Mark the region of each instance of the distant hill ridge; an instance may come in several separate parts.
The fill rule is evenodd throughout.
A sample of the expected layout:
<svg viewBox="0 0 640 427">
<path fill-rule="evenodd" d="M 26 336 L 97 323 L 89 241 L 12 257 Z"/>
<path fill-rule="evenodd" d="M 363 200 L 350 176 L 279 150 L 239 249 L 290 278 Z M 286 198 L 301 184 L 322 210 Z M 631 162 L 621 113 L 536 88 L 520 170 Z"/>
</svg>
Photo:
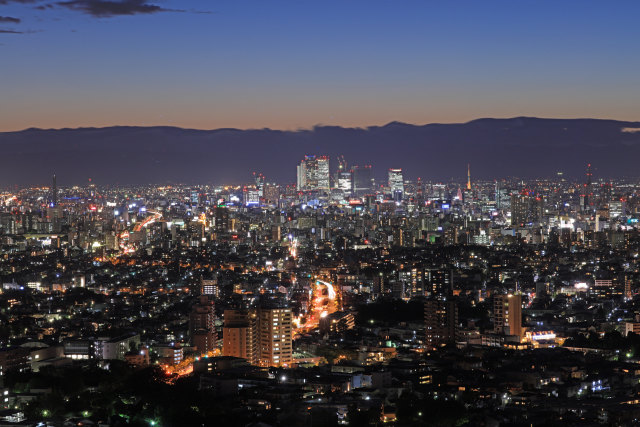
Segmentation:
<svg viewBox="0 0 640 427">
<path fill-rule="evenodd" d="M 483 118 L 464 123 L 415 125 L 398 122 L 364 128 L 349 128 L 334 126 L 317 126 L 311 129 L 292 131 L 264 129 L 233 129 L 197 130 L 166 126 L 148 127 L 123 126 L 53 130 L 32 128 L 21 131 L 0 133 L 0 187 L 11 185 L 46 185 L 55 171 L 60 185 L 82 184 L 90 178 L 97 184 L 191 183 L 236 184 L 248 182 L 253 171 L 263 172 L 269 182 L 290 183 L 295 182 L 295 166 L 305 154 L 330 155 L 334 170 L 336 156 L 343 155 L 350 165 L 373 164 L 376 178 L 385 181 L 387 168 L 403 168 L 408 179 L 447 180 L 455 178 L 462 182 L 466 179 L 466 164 L 471 163 L 472 178 L 529 177 L 550 176 L 561 170 L 568 177 L 583 177 L 586 163 L 594 164 L 594 179 L 605 177 L 640 176 L 637 164 L 640 154 L 640 122 L 593 119 L 557 119 L 517 117 L 506 119 Z"/>
</svg>

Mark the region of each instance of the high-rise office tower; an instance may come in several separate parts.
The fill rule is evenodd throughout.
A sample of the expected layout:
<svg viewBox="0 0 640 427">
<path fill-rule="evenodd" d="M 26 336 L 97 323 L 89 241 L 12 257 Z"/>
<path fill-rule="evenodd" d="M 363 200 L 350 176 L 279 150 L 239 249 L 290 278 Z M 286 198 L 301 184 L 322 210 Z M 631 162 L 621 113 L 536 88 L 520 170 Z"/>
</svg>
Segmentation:
<svg viewBox="0 0 640 427">
<path fill-rule="evenodd" d="M 591 165 L 590 163 L 587 165 L 586 176 L 583 204 L 583 210 L 589 210 L 589 206 L 592 202 L 591 198 L 592 194 L 592 176 Z"/>
<path fill-rule="evenodd" d="M 625 202 L 622 200 L 617 199 L 619 200 L 611 200 L 609 203 L 609 212 L 610 218 L 617 218 L 623 216 L 625 216 L 626 211 L 625 210 Z"/>
<path fill-rule="evenodd" d="M 214 211 L 215 224 L 215 228 L 216 232 L 220 233 L 229 232 L 229 211 L 227 207 L 221 206 L 217 206 Z"/>
<path fill-rule="evenodd" d="M 215 327 L 215 312 L 213 300 L 205 295 L 201 295 L 199 301 L 192 308 L 189 318 L 189 330 L 192 344 L 200 354 L 205 354 L 212 351 L 216 348 L 217 340 L 217 333 Z"/>
<path fill-rule="evenodd" d="M 610 182 L 605 182 L 607 183 L 603 183 L 600 189 L 600 199 L 599 204 L 603 204 L 612 199 L 612 183 Z"/>
<path fill-rule="evenodd" d="M 433 297 L 425 301 L 424 312 L 425 327 L 426 337 L 425 344 L 428 349 L 434 349 L 447 344 L 455 342 L 458 324 L 458 309 L 455 299 L 446 299 Z"/>
<path fill-rule="evenodd" d="M 243 186 L 243 204 L 246 206 L 256 206 L 260 204 L 260 192 L 258 188 L 253 186 Z"/>
<path fill-rule="evenodd" d="M 542 198 L 527 194 L 512 194 L 511 199 L 511 225 L 523 225 L 531 223 L 540 222 L 543 217 L 543 212 L 544 202 Z"/>
<path fill-rule="evenodd" d="M 388 174 L 388 185 L 390 193 L 395 197 L 399 194 L 400 200 L 404 194 L 404 183 L 402 169 L 389 169 Z"/>
<path fill-rule="evenodd" d="M 302 189 L 309 191 L 316 190 L 318 186 L 317 178 L 317 174 L 318 166 L 317 159 L 315 155 L 306 155 L 301 165 L 302 169 L 304 173 L 303 177 L 304 185 Z"/>
<path fill-rule="evenodd" d="M 306 155 L 299 165 L 297 167 L 297 189 L 300 191 L 307 191 L 311 189 L 315 189 L 317 186 L 316 174 L 317 166 L 316 156 Z"/>
<path fill-rule="evenodd" d="M 354 166 L 352 169 L 352 178 L 353 192 L 357 194 L 365 193 L 371 191 L 373 187 L 372 170 L 372 165 L 366 165 L 364 166 Z"/>
<path fill-rule="evenodd" d="M 513 335 L 521 337 L 523 332 L 522 327 L 522 300 L 521 295 L 513 295 L 495 295 L 493 304 L 494 310 L 494 332 L 498 334 L 507 335 Z"/>
<path fill-rule="evenodd" d="M 258 316 L 256 310 L 240 309 L 224 310 L 223 343 L 223 355 L 237 357 L 246 359 L 251 365 L 259 365 Z"/>
<path fill-rule="evenodd" d="M 420 176 L 417 179 L 416 186 L 416 190 L 415 197 L 416 195 L 416 200 L 420 203 L 426 199 L 424 199 L 425 195 L 425 186 L 423 181 Z"/>
<path fill-rule="evenodd" d="M 339 188 L 340 173 L 346 172 L 350 172 L 349 171 L 347 167 L 347 163 L 343 155 L 341 155 L 337 157 L 337 162 L 338 166 L 334 176 L 333 179 L 333 187 L 331 188 Z M 351 191 L 351 189 L 348 190 Z"/>
<path fill-rule="evenodd" d="M 255 182 L 255 186 L 258 191 L 258 194 L 260 198 L 264 197 L 265 182 L 265 178 L 263 174 L 259 173 L 253 172 L 253 177 Z"/>
<path fill-rule="evenodd" d="M 405 180 L 404 185 L 404 195 L 408 198 L 416 197 L 418 192 L 418 185 L 414 182 L 409 180 Z"/>
<path fill-rule="evenodd" d="M 346 194 L 350 194 L 351 193 L 353 184 L 352 183 L 352 173 L 350 172 L 339 172 L 338 175 L 338 179 L 337 188 Z"/>
<path fill-rule="evenodd" d="M 329 157 L 325 156 L 321 156 L 317 158 L 317 170 L 316 174 L 317 188 L 315 189 L 322 191 L 330 191 L 330 178 Z"/>
<path fill-rule="evenodd" d="M 330 187 L 329 157 L 325 156 L 307 155 L 297 167 L 297 189 L 300 191 L 329 191 Z"/>
<path fill-rule="evenodd" d="M 280 196 L 280 187 L 273 183 L 265 183 L 264 186 L 263 196 L 266 202 L 271 203 L 275 203 L 279 200 Z"/>
<path fill-rule="evenodd" d="M 292 313 L 291 308 L 260 308 L 258 311 L 258 318 L 259 362 L 260 366 L 289 366 L 292 362 L 293 358 L 292 349 Z"/>
<path fill-rule="evenodd" d="M 299 191 L 303 191 L 305 190 L 307 185 L 306 172 L 306 164 L 304 160 L 301 163 L 296 166 L 296 189 Z"/>
<path fill-rule="evenodd" d="M 63 211 L 58 205 L 58 191 L 57 186 L 56 175 L 54 174 L 52 178 L 52 185 L 49 204 L 46 209 L 46 213 L 47 217 L 51 222 L 51 231 L 58 233 L 61 231 L 62 221 L 62 217 Z M 32 229 L 32 227 L 27 227 L 28 229 Z"/>
</svg>

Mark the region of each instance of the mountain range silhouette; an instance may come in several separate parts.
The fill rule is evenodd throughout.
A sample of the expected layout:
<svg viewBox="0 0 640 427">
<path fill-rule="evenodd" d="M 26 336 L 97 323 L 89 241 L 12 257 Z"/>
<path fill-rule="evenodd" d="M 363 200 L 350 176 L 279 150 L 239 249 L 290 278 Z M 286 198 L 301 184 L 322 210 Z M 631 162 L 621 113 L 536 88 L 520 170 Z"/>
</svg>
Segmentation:
<svg viewBox="0 0 640 427">
<path fill-rule="evenodd" d="M 507 119 L 478 119 L 466 123 L 414 125 L 398 122 L 365 128 L 318 126 L 308 130 L 288 131 L 265 129 L 242 130 L 238 129 L 197 130 L 172 127 L 114 127 L 47 130 L 33 128 L 21 131 L 0 133 L 0 186 L 48 185 L 52 174 L 57 173 L 59 186 L 85 184 L 90 177 L 95 184 L 124 185 L 183 183 L 220 184 L 241 184 L 250 182 L 252 171 L 264 173 L 268 182 L 295 183 L 296 166 L 305 154 L 328 155 L 331 159 L 331 169 L 335 171 L 337 155 L 343 155 L 350 165 L 373 164 L 374 176 L 384 183 L 387 168 L 402 168 L 406 179 L 445 181 L 451 180 L 466 181 L 467 163 L 471 164 L 472 179 L 490 179 L 508 177 L 528 178 L 554 176 L 561 170 L 565 177 L 582 178 L 588 162 L 594 166 L 594 180 L 601 178 L 638 176 L 638 160 L 640 156 L 640 122 L 593 119 L 556 119 L 518 117 Z"/>
</svg>

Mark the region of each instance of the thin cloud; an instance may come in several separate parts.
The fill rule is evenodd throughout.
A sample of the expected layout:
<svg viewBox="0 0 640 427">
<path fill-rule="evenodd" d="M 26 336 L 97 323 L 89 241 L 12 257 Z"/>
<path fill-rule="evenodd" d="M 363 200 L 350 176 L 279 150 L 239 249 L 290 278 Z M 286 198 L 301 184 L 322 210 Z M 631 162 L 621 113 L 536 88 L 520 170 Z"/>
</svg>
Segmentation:
<svg viewBox="0 0 640 427">
<path fill-rule="evenodd" d="M 13 23 L 18 24 L 22 21 L 18 18 L 5 16 L 0 16 L 0 23 Z"/>
<path fill-rule="evenodd" d="M 4 29 L 0 29 L 0 34 L 23 34 L 23 32 L 21 31 L 8 30 Z"/>
<path fill-rule="evenodd" d="M 128 15 L 147 14 L 151 14 L 161 12 L 177 12 L 177 10 L 167 9 L 154 4 L 148 3 L 144 0 L 124 0 L 120 1 L 102 0 L 69 0 L 56 3 L 58 5 L 73 10 L 79 11 L 95 17 L 108 17 Z"/>
</svg>

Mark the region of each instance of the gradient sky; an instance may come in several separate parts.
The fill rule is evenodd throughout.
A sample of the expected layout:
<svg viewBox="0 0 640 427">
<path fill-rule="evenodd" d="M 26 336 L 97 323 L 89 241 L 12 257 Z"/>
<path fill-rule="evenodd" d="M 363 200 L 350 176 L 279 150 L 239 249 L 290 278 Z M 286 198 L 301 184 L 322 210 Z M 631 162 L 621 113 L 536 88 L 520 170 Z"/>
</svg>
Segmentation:
<svg viewBox="0 0 640 427">
<path fill-rule="evenodd" d="M 154 5 L 166 10 L 128 15 L 93 16 L 120 6 L 104 0 L 78 0 L 51 2 L 36 0 L 0 0 L 0 57 L 0 132 L 34 127 L 48 128 L 123 125 L 170 125 L 208 129 L 221 127 L 297 129 L 322 124 L 357 126 L 380 125 L 394 120 L 416 123 L 465 121 L 480 117 L 511 117 L 521 115 L 549 117 L 586 117 L 640 120 L 640 59 L 636 49 L 640 34 L 640 4 L 637 0 L 608 2 L 587 0 L 519 1 L 342 0 L 338 1 L 220 0 L 128 0 L 118 11 L 132 13 Z"/>
</svg>

